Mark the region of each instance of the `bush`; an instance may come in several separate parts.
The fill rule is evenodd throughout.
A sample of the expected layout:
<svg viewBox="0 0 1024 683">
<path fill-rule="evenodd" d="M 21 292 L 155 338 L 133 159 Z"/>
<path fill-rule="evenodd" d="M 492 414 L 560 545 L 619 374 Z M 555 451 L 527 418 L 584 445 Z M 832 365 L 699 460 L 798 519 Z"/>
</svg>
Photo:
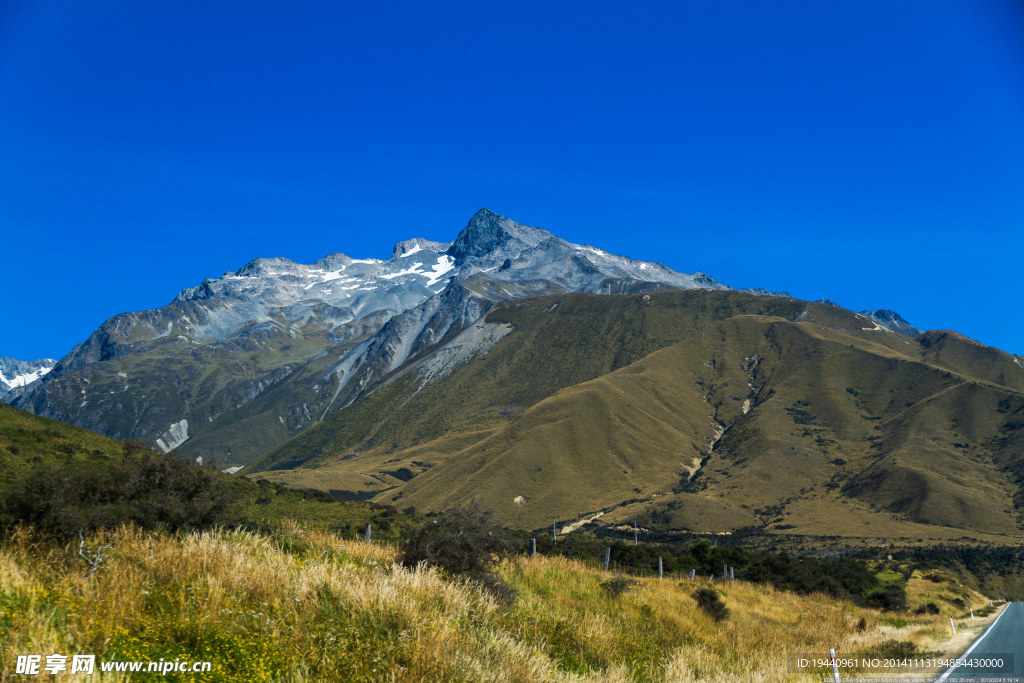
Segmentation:
<svg viewBox="0 0 1024 683">
<path fill-rule="evenodd" d="M 138 439 L 129 439 L 121 442 L 123 455 L 127 458 L 142 454 L 148 451 L 149 449 L 145 441 Z"/>
<path fill-rule="evenodd" d="M 399 560 L 403 566 L 414 567 L 422 562 L 438 567 L 452 575 L 463 576 L 480 584 L 502 602 L 512 602 L 515 597 L 514 590 L 493 572 L 493 567 L 500 559 L 514 556 L 516 548 L 514 539 L 503 529 L 492 521 L 489 515 L 474 507 L 450 510 L 436 520 L 429 520 L 414 531 L 404 545 Z"/>
<path fill-rule="evenodd" d="M 725 605 L 720 599 L 719 593 L 714 588 L 701 588 L 694 592 L 693 595 L 699 607 L 716 621 L 722 621 L 728 617 L 729 611 Z"/>
<path fill-rule="evenodd" d="M 925 614 L 936 615 L 940 613 L 939 607 L 933 602 L 930 602 L 917 608 L 914 611 L 915 614 Z"/>
<path fill-rule="evenodd" d="M 880 644 L 874 648 L 874 653 L 883 658 L 903 658 L 912 657 L 918 653 L 917 645 L 910 641 L 902 641 L 891 639 Z"/>
<path fill-rule="evenodd" d="M 229 508 L 231 499 L 214 473 L 182 460 L 149 452 L 138 455 L 126 455 L 125 459 L 107 466 L 79 463 L 56 469 L 40 468 L 15 485 L 2 506 L 2 519 L 7 525 L 20 522 L 31 525 L 44 534 L 69 537 L 80 532 L 132 523 L 144 529 L 174 531 L 186 528 L 204 528 L 233 521 Z"/>
<path fill-rule="evenodd" d="M 876 585 L 876 577 L 865 562 L 850 558 L 831 559 L 795 556 L 783 553 L 778 555 L 768 554 L 758 554 L 742 572 L 743 578 L 755 582 L 766 582 L 778 588 L 804 594 L 819 593 L 858 600 Z"/>
<path fill-rule="evenodd" d="M 613 598 L 616 598 L 629 591 L 639 583 L 636 580 L 622 576 L 616 576 L 600 583 L 600 585 L 607 595 Z"/>
<path fill-rule="evenodd" d="M 888 611 L 905 611 L 907 608 L 905 591 L 903 586 L 898 584 L 891 584 L 880 588 L 878 588 L 868 593 L 865 598 L 865 603 L 869 606 L 876 607 Z"/>
</svg>

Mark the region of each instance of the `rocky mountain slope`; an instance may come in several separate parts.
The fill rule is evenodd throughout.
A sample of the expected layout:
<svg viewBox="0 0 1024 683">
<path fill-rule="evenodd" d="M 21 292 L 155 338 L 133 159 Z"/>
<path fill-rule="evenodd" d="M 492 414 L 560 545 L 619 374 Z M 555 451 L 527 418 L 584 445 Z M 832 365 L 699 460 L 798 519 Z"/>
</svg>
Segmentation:
<svg viewBox="0 0 1024 683">
<path fill-rule="evenodd" d="M 511 299 L 568 291 L 610 294 L 681 288 L 727 289 L 707 275 L 678 273 L 660 264 L 620 257 L 591 246 L 571 244 L 539 228 L 528 227 L 482 208 L 450 244 L 413 239 L 397 243 L 390 259 L 355 259 L 337 252 L 309 265 L 278 258 L 256 259 L 237 271 L 184 290 L 170 304 L 155 310 L 121 314 L 110 319 L 55 366 L 50 374 L 15 397 L 15 406 L 119 438 L 144 438 L 160 450 L 229 465 L 246 465 L 317 421 L 355 400 L 370 386 L 414 356 L 461 333 L 496 304 Z"/>
<path fill-rule="evenodd" d="M 258 477 L 431 511 L 475 501 L 509 524 L 529 528 L 591 520 L 614 524 L 638 520 L 648 530 L 720 533 L 753 526 L 771 533 L 944 540 L 968 536 L 1006 543 L 1019 538 L 1024 504 L 1024 371 L 1020 359 L 949 332 L 928 332 L 910 340 L 864 316 L 830 305 L 723 291 L 677 291 L 606 297 L 564 294 L 506 303 L 492 310 L 474 329 L 395 372 L 370 393 L 285 444 L 257 464 Z"/>
</svg>

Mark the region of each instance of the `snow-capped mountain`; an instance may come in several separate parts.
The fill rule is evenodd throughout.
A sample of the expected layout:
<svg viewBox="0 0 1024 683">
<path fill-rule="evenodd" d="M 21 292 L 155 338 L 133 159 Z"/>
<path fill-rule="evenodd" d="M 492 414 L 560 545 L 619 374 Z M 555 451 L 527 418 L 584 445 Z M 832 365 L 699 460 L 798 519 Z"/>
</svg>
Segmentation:
<svg viewBox="0 0 1024 683">
<path fill-rule="evenodd" d="M 232 464 L 249 462 L 319 419 L 359 398 L 365 390 L 410 359 L 466 330 L 498 303 L 515 298 L 568 291 L 601 294 L 616 294 L 671 289 L 730 289 L 704 273 L 678 273 L 661 264 L 615 255 L 595 247 L 567 242 L 542 229 L 523 225 L 482 208 L 451 243 L 414 239 L 397 242 L 389 259 L 359 259 L 337 252 L 309 265 L 282 258 L 257 258 L 239 269 L 185 290 L 160 309 L 115 315 L 61 360 L 45 379 L 23 390 L 13 405 L 119 438 L 143 438 L 162 450 Z"/>
<path fill-rule="evenodd" d="M 184 316 L 177 326 L 178 333 L 197 338 L 225 339 L 254 323 L 301 325 L 312 318 L 323 315 L 325 305 L 333 309 L 328 318 L 336 328 L 380 311 L 403 312 L 441 294 L 449 284 L 485 274 L 497 289 L 513 284 L 535 283 L 536 288 L 547 289 L 551 283 L 576 291 L 614 290 L 617 280 L 659 283 L 672 288 L 727 288 L 702 273 L 680 274 L 658 263 L 637 261 L 588 246 L 569 243 L 542 229 L 525 226 L 482 208 L 453 243 L 440 243 L 417 238 L 396 243 L 391 259 L 355 259 L 338 252 L 311 264 L 299 264 L 283 258 L 257 258 L 240 269 L 181 292 L 174 301 L 198 303 L 203 313 L 194 317 Z M 171 334 L 173 324 L 163 334 Z"/>
<path fill-rule="evenodd" d="M 917 337 L 923 331 L 915 327 L 894 311 L 886 309 L 882 309 L 873 311 L 867 310 L 859 312 L 887 329 L 902 335 L 912 337 Z"/>
<path fill-rule="evenodd" d="M 53 359 L 42 359 L 34 361 L 23 361 L 5 357 L 0 357 L 0 400 L 4 400 L 9 395 L 16 390 L 20 390 L 46 375 L 53 368 L 57 361 Z"/>
</svg>

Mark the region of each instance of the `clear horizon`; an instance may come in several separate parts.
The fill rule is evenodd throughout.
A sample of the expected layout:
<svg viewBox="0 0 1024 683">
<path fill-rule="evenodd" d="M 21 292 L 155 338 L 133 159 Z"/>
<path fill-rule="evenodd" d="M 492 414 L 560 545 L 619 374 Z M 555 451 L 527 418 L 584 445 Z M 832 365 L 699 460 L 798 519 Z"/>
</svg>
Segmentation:
<svg viewBox="0 0 1024 683">
<path fill-rule="evenodd" d="M 732 287 L 763 287 L 811 300 L 827 297 L 852 310 L 891 308 L 921 329 L 951 329 L 1011 353 L 1024 354 L 1024 324 L 1016 314 L 1024 239 L 1024 61 L 1024 8 L 1010 1 L 868 3 L 658 3 L 628 9 L 611 3 L 519 3 L 513 6 L 314 3 L 297 8 L 274 5 L 110 2 L 99 6 L 45 1 L 8 3 L 0 12 L 0 215 L 6 295 L 0 301 L 0 355 L 26 360 L 63 356 L 113 314 L 162 307 L 181 290 L 265 256 L 311 262 L 331 252 L 386 259 L 395 241 L 416 237 L 450 242 L 478 208 L 485 207 L 568 240 L 686 272 L 701 271 Z"/>
</svg>

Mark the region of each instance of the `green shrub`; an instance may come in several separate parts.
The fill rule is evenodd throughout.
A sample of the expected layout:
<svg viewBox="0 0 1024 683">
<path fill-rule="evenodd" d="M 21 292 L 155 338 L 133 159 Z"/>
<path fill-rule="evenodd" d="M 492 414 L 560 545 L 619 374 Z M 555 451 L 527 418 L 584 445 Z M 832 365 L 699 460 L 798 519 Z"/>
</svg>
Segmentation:
<svg viewBox="0 0 1024 683">
<path fill-rule="evenodd" d="M 629 591 L 639 583 L 636 580 L 622 576 L 615 576 L 600 583 L 601 588 L 611 597 L 616 598 Z"/>
<path fill-rule="evenodd" d="M 719 593 L 713 588 L 702 588 L 694 591 L 693 596 L 697 602 L 699 607 L 716 621 L 720 621 L 724 620 L 728 617 L 729 611 L 725 604 L 721 601 Z"/>
<path fill-rule="evenodd" d="M 0 507 L 5 524 L 22 523 L 31 525 L 44 534 L 66 537 L 85 531 L 132 523 L 144 529 L 175 531 L 186 528 L 205 528 L 234 521 L 230 509 L 231 498 L 215 473 L 185 461 L 151 452 L 127 455 L 121 461 L 103 466 L 76 462 L 60 468 L 40 468 L 16 484 Z"/>
<path fill-rule="evenodd" d="M 429 520 L 413 531 L 403 546 L 399 561 L 403 566 L 414 567 L 422 562 L 441 568 L 450 574 L 462 576 L 478 583 L 503 602 L 512 602 L 515 598 L 514 589 L 499 578 L 493 571 L 494 565 L 502 558 L 514 557 L 516 550 L 515 539 L 505 530 L 493 522 L 488 514 L 474 506 L 467 508 L 450 510 L 435 520 Z"/>
<path fill-rule="evenodd" d="M 878 645 L 874 650 L 874 654 L 884 658 L 902 658 L 911 657 L 918 653 L 918 649 L 914 643 L 910 641 L 902 641 L 891 639 Z"/>
<path fill-rule="evenodd" d="M 907 608 L 905 591 L 903 585 L 895 583 L 874 589 L 865 596 L 865 604 L 869 606 L 876 607 L 888 611 L 905 611 Z"/>
</svg>

